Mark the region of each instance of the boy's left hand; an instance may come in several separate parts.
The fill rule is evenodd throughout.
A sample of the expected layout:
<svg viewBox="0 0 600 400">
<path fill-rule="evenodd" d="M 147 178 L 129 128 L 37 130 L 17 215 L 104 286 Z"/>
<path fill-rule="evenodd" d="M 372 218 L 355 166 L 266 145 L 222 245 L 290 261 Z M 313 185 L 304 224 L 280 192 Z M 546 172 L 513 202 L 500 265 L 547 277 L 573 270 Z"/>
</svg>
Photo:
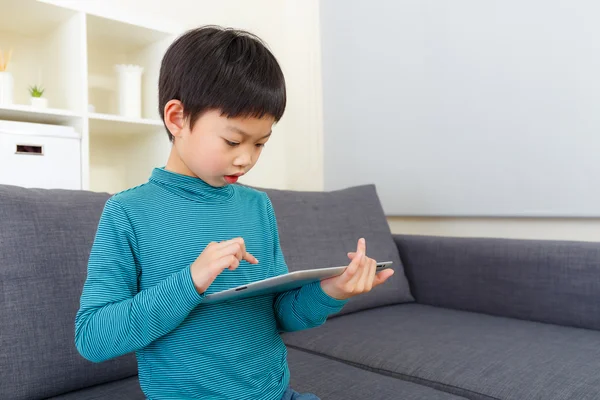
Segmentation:
<svg viewBox="0 0 600 400">
<path fill-rule="evenodd" d="M 352 260 L 342 275 L 341 275 L 321 281 L 321 287 L 326 294 L 333 298 L 340 300 L 344 300 L 359 294 L 368 292 L 373 288 L 383 283 L 395 272 L 391 269 L 383 270 L 376 274 L 376 261 L 366 256 L 366 245 L 365 240 L 361 238 L 358 243 L 356 252 L 348 253 L 348 257 Z"/>
</svg>

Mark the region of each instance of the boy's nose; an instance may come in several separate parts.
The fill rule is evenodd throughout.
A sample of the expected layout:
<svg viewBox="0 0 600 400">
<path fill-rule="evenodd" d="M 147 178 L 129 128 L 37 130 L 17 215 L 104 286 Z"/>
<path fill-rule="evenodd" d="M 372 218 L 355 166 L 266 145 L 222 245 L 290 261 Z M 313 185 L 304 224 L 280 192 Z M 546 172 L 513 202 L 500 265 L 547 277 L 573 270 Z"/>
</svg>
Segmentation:
<svg viewBox="0 0 600 400">
<path fill-rule="evenodd" d="M 244 167 L 251 165 L 252 161 L 252 156 L 246 153 L 244 153 L 239 155 L 235 158 L 234 163 L 235 166 Z"/>
</svg>

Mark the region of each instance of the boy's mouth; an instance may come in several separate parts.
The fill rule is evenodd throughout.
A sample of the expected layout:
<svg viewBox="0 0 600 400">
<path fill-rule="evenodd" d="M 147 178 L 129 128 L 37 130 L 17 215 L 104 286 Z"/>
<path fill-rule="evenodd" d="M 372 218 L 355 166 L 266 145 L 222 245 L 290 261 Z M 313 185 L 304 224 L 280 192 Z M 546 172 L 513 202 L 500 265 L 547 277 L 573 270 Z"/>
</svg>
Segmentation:
<svg viewBox="0 0 600 400">
<path fill-rule="evenodd" d="M 230 184 L 232 184 L 236 183 L 241 175 L 242 174 L 237 174 L 239 175 L 226 175 L 225 178 L 226 182 Z"/>
</svg>

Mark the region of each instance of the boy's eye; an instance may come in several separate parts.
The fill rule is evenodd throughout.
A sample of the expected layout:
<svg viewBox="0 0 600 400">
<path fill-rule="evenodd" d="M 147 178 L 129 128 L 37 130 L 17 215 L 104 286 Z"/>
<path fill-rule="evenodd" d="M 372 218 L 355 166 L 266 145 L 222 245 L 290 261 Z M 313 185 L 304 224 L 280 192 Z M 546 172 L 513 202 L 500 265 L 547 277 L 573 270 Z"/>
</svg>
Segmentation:
<svg viewBox="0 0 600 400">
<path fill-rule="evenodd" d="M 256 146 L 257 148 L 261 148 L 265 146 L 265 144 L 263 143 L 257 143 Z"/>
<path fill-rule="evenodd" d="M 228 145 L 232 147 L 235 147 L 239 145 L 239 143 L 238 142 L 234 142 L 226 140 L 225 140 Z"/>
</svg>

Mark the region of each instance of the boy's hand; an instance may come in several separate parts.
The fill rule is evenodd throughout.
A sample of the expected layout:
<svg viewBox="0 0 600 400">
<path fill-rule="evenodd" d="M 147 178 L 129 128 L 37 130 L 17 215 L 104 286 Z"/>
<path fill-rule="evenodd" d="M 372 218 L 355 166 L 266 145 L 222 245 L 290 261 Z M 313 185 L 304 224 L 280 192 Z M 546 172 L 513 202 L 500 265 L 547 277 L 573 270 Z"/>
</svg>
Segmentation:
<svg viewBox="0 0 600 400">
<path fill-rule="evenodd" d="M 386 269 L 376 274 L 376 261 L 366 256 L 366 244 L 364 239 L 359 239 L 356 252 L 348 253 L 348 257 L 352 260 L 342 275 L 341 275 L 321 281 L 321 286 L 324 292 L 335 299 L 344 300 L 359 294 L 368 292 L 373 288 L 385 282 L 395 272 L 391 269 Z"/>
<path fill-rule="evenodd" d="M 205 292 L 219 274 L 225 269 L 235 270 L 238 267 L 241 260 L 245 260 L 252 264 L 258 264 L 258 260 L 251 254 L 246 251 L 244 240 L 241 238 L 236 238 L 230 240 L 217 243 L 212 241 L 204 250 L 191 266 L 191 273 L 193 282 L 197 291 L 201 294 Z"/>
</svg>

